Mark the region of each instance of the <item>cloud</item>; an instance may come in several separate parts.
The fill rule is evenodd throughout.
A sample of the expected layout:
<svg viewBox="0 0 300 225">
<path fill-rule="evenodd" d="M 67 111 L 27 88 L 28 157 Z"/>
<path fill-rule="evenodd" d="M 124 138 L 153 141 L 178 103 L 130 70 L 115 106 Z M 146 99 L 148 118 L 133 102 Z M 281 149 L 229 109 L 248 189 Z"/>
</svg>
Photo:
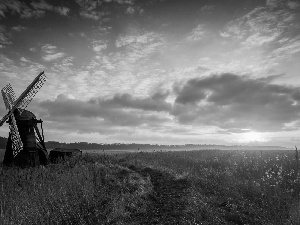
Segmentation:
<svg viewBox="0 0 300 225">
<path fill-rule="evenodd" d="M 266 4 L 268 7 L 275 8 L 283 5 L 285 3 L 281 0 L 266 0 Z"/>
<path fill-rule="evenodd" d="M 22 5 L 19 1 L 15 1 L 3 0 L 0 5 L 0 15 L 3 17 L 5 17 L 5 15 L 8 11 L 12 11 L 14 13 L 20 13 L 21 11 Z"/>
<path fill-rule="evenodd" d="M 159 34 L 154 32 L 145 32 L 141 34 L 138 34 L 140 33 L 129 35 L 121 36 L 121 35 L 117 38 L 116 43 L 116 47 L 120 47 L 133 45 L 138 44 L 145 44 L 152 43 L 156 41 L 161 40 L 161 38 Z"/>
<path fill-rule="evenodd" d="M 300 104 L 299 97 L 300 89 L 282 85 L 276 85 L 271 83 L 271 79 L 256 79 L 245 76 L 239 76 L 232 74 L 222 74 L 210 76 L 203 78 L 197 78 L 189 80 L 181 87 L 175 85 L 174 90 L 177 95 L 175 101 L 175 105 L 172 114 L 177 118 L 180 123 L 187 124 L 193 124 L 214 125 L 224 129 L 231 129 L 236 128 L 251 129 L 259 131 L 277 131 L 286 129 L 285 124 L 299 119 L 299 114 Z"/>
<path fill-rule="evenodd" d="M 92 43 L 93 47 L 93 51 L 98 52 L 107 48 L 107 46 L 106 42 L 105 42 L 101 40 L 94 40 Z"/>
<path fill-rule="evenodd" d="M 37 50 L 37 48 L 36 47 L 32 47 L 28 49 L 32 52 L 36 52 Z"/>
<path fill-rule="evenodd" d="M 57 96 L 56 100 L 46 100 L 38 103 L 37 111 L 39 116 L 49 123 L 61 124 L 60 127 L 67 127 L 71 130 L 80 130 L 83 132 L 103 132 L 103 127 L 110 129 L 120 127 L 149 126 L 157 126 L 169 120 L 166 116 L 153 113 L 149 113 L 146 111 L 158 111 L 166 106 L 160 101 L 156 101 L 152 99 L 145 99 L 144 103 L 142 99 L 138 99 L 128 95 L 116 95 L 112 98 L 107 99 L 101 98 L 93 98 L 88 101 L 84 101 L 68 98 L 68 96 L 62 94 Z"/>
<path fill-rule="evenodd" d="M 102 1 L 98 1 L 88 0 L 87 1 L 81 0 L 76 0 L 76 2 L 80 7 L 80 13 L 79 11 L 80 16 L 87 19 L 91 19 L 96 21 L 100 20 L 103 16 L 107 15 L 107 12 L 103 10 L 103 7 L 101 7 L 102 3 Z"/>
<path fill-rule="evenodd" d="M 281 0 L 267 0 L 266 2 L 266 6 L 272 8 L 270 9 L 279 8 L 283 8 L 287 6 L 288 7 L 293 10 L 299 7 L 300 6 L 299 2 L 295 1 Z"/>
<path fill-rule="evenodd" d="M 4 5 L 0 4 L 0 16 L 5 18 L 5 12 L 7 9 Z"/>
<path fill-rule="evenodd" d="M 22 57 L 21 56 L 19 60 L 13 60 L 4 55 L 0 54 L 0 61 L 1 79 L 1 83 L 11 83 L 15 91 L 15 92 L 20 94 L 26 87 L 23 86 L 31 82 L 34 77 L 35 76 L 40 72 L 46 69 L 45 68 L 44 66 L 38 63 L 33 62 L 29 60 L 28 61 L 28 57 Z"/>
<path fill-rule="evenodd" d="M 3 0 L 1 5 L 0 6 L 0 11 L 3 13 L 0 13 L 4 18 L 7 12 L 11 12 L 13 14 L 19 14 L 21 18 L 27 18 L 36 17 L 36 18 L 40 17 L 44 15 L 45 11 L 38 9 L 33 9 L 31 8 L 26 4 L 24 2 L 16 1 Z"/>
<path fill-rule="evenodd" d="M 43 60 L 47 61 L 51 61 L 56 60 L 65 56 L 66 54 L 63 52 L 57 52 L 57 47 L 49 44 L 45 44 L 47 45 L 42 46 L 42 53 L 44 53 Z"/>
<path fill-rule="evenodd" d="M 133 74 L 131 74 L 134 70 L 137 74 L 137 71 L 144 71 L 150 68 L 144 68 L 154 63 L 154 58 L 150 58 L 155 55 L 159 55 L 164 48 L 166 43 L 165 38 L 161 35 L 154 32 L 150 32 L 134 31 L 127 35 L 119 35 L 115 43 L 116 47 L 121 49 L 114 54 L 109 55 L 109 57 L 104 58 L 105 62 L 103 61 L 104 66 L 108 68 L 112 68 L 118 70 L 122 74 L 129 76 Z M 127 82 L 129 78 L 128 77 Z"/>
<path fill-rule="evenodd" d="M 119 105 L 123 107 L 136 109 L 140 109 L 146 111 L 158 111 L 156 112 L 164 111 L 168 112 L 171 108 L 171 104 L 168 103 L 164 101 L 166 97 L 165 95 L 167 94 L 163 93 L 155 93 L 154 95 L 149 98 L 134 98 L 129 94 L 121 94 L 123 95 L 118 94 L 113 97 L 110 101 L 105 101 L 107 102 L 103 103 L 104 106 L 109 105 Z"/>
<path fill-rule="evenodd" d="M 62 15 L 66 16 L 70 10 L 69 8 L 65 7 L 55 7 L 48 3 L 44 0 L 36 1 L 31 2 L 30 4 L 26 4 L 25 2 L 17 0 L 13 1 L 7 0 L 2 0 L 0 6 L 0 16 L 5 17 L 5 14 L 9 12 L 13 14 L 18 14 L 22 18 L 28 19 L 33 17 L 38 18 L 44 16 L 47 11 L 51 11 L 56 12 Z"/>
<path fill-rule="evenodd" d="M 27 28 L 21 25 L 17 25 L 19 26 L 15 26 L 11 28 L 13 31 L 19 32 L 26 29 Z"/>
<path fill-rule="evenodd" d="M 262 75 L 271 70 L 281 72 L 285 70 L 289 73 L 295 74 L 291 69 L 287 69 L 290 65 L 292 69 L 295 64 L 292 62 L 298 57 L 299 49 L 299 40 L 300 42 L 299 33 L 300 29 L 299 25 L 299 18 L 296 12 L 288 5 L 289 1 L 276 1 L 270 1 L 266 2 L 266 5 L 258 6 L 244 15 L 227 23 L 225 27 L 220 31 L 220 35 L 222 38 L 224 43 L 232 45 L 237 50 L 227 53 L 232 55 L 235 60 L 231 60 L 231 62 L 237 62 L 234 70 L 225 70 L 221 68 L 220 72 L 228 72 L 237 73 L 248 72 Z M 215 68 L 219 68 L 220 63 L 215 66 Z"/>
<path fill-rule="evenodd" d="M 204 27 L 204 25 L 200 24 L 195 28 L 187 35 L 186 40 L 191 41 L 197 41 L 205 39 L 208 37 L 208 33 Z"/>
<path fill-rule="evenodd" d="M 115 45 L 117 47 L 114 51 L 110 51 L 111 48 L 106 51 L 100 51 L 101 54 L 95 54 L 92 60 L 86 68 L 96 81 L 103 85 L 102 93 L 128 92 L 135 93 L 141 92 L 146 93 L 153 87 L 154 74 L 149 77 L 145 76 L 153 72 L 150 69 L 154 63 L 158 62 L 159 58 L 158 58 L 165 47 L 165 37 L 155 32 L 148 32 L 132 29 L 126 34 L 120 34 L 116 40 Z M 95 92 L 99 92 L 99 89 L 95 87 Z M 135 89 L 131 89 L 134 85 Z M 106 41 L 102 42 L 106 44 Z M 156 82 L 160 82 L 158 79 Z"/>
<path fill-rule="evenodd" d="M 58 6 L 60 7 L 55 7 L 46 2 L 44 1 L 46 0 L 42 0 L 39 2 L 32 2 L 31 4 L 35 10 L 52 11 L 57 13 L 63 16 L 67 16 L 70 11 L 70 9 L 66 7 Z"/>
<path fill-rule="evenodd" d="M 264 44 L 271 44 L 276 42 L 285 37 L 287 30 L 294 30 L 298 28 L 295 22 L 294 24 L 296 18 L 293 12 L 286 5 L 287 1 L 277 0 L 269 0 L 266 2 L 266 6 L 261 6 L 257 7 L 245 15 L 228 23 L 223 31 L 221 31 L 221 36 L 226 37 L 230 37 L 242 41 L 241 44 L 249 47 L 253 47 L 260 46 Z"/>
<path fill-rule="evenodd" d="M 42 0 L 39 2 L 32 2 L 31 5 L 32 5 L 34 9 L 42 10 L 46 10 L 50 11 L 53 10 L 53 6 L 49 4 L 46 2 L 44 1 L 46 0 Z"/>
<path fill-rule="evenodd" d="M 116 94 L 108 98 L 100 97 L 87 100 L 80 100 L 69 97 L 65 95 L 59 95 L 56 99 L 43 101 L 38 104 L 38 114 L 49 122 L 60 123 L 64 126 L 86 132 L 97 132 L 96 124 L 102 127 L 107 127 L 114 129 L 118 127 L 146 127 L 150 130 L 155 128 L 158 131 L 169 130 L 168 126 L 174 127 L 183 125 L 186 126 L 193 126 L 194 131 L 203 127 L 214 127 L 230 133 L 242 133 L 250 130 L 260 132 L 265 132 L 270 131 L 274 132 L 299 129 L 300 92 L 300 88 L 275 84 L 272 83 L 278 76 L 263 78 L 251 78 L 248 76 L 240 76 L 232 74 L 221 74 L 219 75 L 213 75 L 201 78 L 196 78 L 186 81 L 183 85 L 175 84 L 172 95 L 175 96 L 174 103 L 167 102 L 167 98 L 171 95 L 169 91 L 156 92 L 146 97 L 136 97 L 128 93 Z M 76 128 L 75 124 L 79 124 L 84 120 L 86 124 Z M 66 122 L 63 118 L 67 118 Z M 72 121 L 76 122 L 72 125 Z"/>
<path fill-rule="evenodd" d="M 122 5 L 125 4 L 132 5 L 134 2 L 134 0 L 103 0 L 108 3 L 114 2 Z"/>
<path fill-rule="evenodd" d="M 87 0 L 88 1 L 82 0 L 75 0 L 78 5 L 84 10 L 92 11 L 93 10 L 97 9 L 97 7 L 98 7 L 102 4 L 101 1 Z"/>
<path fill-rule="evenodd" d="M 131 15 L 135 13 L 135 9 L 131 6 L 129 6 L 126 10 L 127 15 L 128 14 L 132 14 Z"/>
<path fill-rule="evenodd" d="M 26 63 L 31 61 L 25 58 L 26 57 L 21 57 L 20 60 L 21 61 Z"/>
<path fill-rule="evenodd" d="M 297 9 L 300 5 L 300 3 L 295 1 L 288 1 L 287 5 L 288 5 L 289 8 L 295 10 L 293 9 Z"/>
<path fill-rule="evenodd" d="M 60 72 L 58 73 L 65 72 L 70 72 L 72 71 L 73 61 L 76 58 L 72 56 L 69 57 L 66 57 L 54 63 L 52 67 L 50 68 L 55 72 Z"/>
<path fill-rule="evenodd" d="M 61 15 L 63 16 L 67 16 L 69 14 L 70 10 L 69 8 L 65 7 L 56 7 L 55 10 L 56 11 Z"/>
<path fill-rule="evenodd" d="M 249 36 L 242 44 L 242 45 L 251 46 L 249 47 L 256 46 L 260 46 L 266 43 L 268 43 L 272 42 L 277 39 L 280 35 L 280 32 L 275 32 L 272 34 L 267 35 L 263 35 L 256 33 L 254 34 Z"/>
<path fill-rule="evenodd" d="M 215 6 L 213 5 L 206 5 L 202 7 L 201 6 L 201 10 L 202 12 L 209 11 L 215 8 Z"/>
<path fill-rule="evenodd" d="M 134 2 L 134 0 L 116 0 L 114 1 L 120 4 L 133 4 Z"/>
<path fill-rule="evenodd" d="M 85 11 L 81 11 L 80 14 L 83 17 L 88 19 L 92 19 L 97 21 L 98 20 L 104 16 L 105 15 L 107 14 L 103 12 L 92 11 L 88 11 L 84 10 Z"/>
<path fill-rule="evenodd" d="M 55 53 L 55 52 L 57 48 L 58 47 L 49 44 L 45 44 L 47 45 L 42 46 L 42 52 L 49 54 L 51 54 Z"/>
<path fill-rule="evenodd" d="M 139 6 L 129 6 L 128 8 L 127 6 L 126 13 L 127 14 L 132 15 L 136 13 L 139 13 L 137 14 L 142 15 L 144 13 L 144 9 Z"/>
<path fill-rule="evenodd" d="M 230 36 L 231 35 L 226 32 L 221 32 L 219 33 L 221 37 L 225 38 L 230 37 Z"/>
<path fill-rule="evenodd" d="M 21 19 L 22 18 L 28 19 L 33 17 L 36 18 L 43 17 L 45 13 L 45 11 L 41 10 L 32 10 L 28 8 L 25 8 L 20 15 Z"/>
<path fill-rule="evenodd" d="M 11 74 L 12 78 L 14 76 L 10 73 L 8 72 L 11 72 L 11 69 L 15 69 L 16 68 L 14 64 L 13 60 L 10 59 L 6 56 L 2 54 L 0 54 L 0 68 L 2 72 L 3 70 L 2 74 L 5 76 L 9 77 Z"/>
<path fill-rule="evenodd" d="M 56 99 L 46 100 L 33 104 L 34 110 L 37 116 L 45 121 L 45 128 L 64 132 L 95 133 L 113 135 L 122 132 L 136 136 L 136 130 L 152 135 L 157 134 L 174 136 L 179 135 L 187 137 L 198 135 L 206 135 L 210 137 L 219 130 L 227 134 L 248 132 L 249 130 L 259 132 L 295 130 L 299 128 L 300 89 L 295 87 L 273 84 L 274 80 L 280 77 L 276 76 L 261 78 L 251 78 L 247 76 L 240 76 L 233 74 L 221 74 L 191 79 L 181 84 L 175 84 L 172 91 L 165 90 L 149 94 L 143 97 L 126 93 L 115 94 L 109 97 L 101 96 L 83 100 L 77 95 L 58 95 Z M 87 73 L 85 77 L 80 76 L 80 81 L 86 82 L 90 80 L 95 83 L 92 74 Z M 81 86 L 79 82 L 68 84 L 80 93 Z M 55 85 L 60 92 L 68 90 L 64 93 L 71 93 L 66 86 Z M 208 134 L 204 134 L 208 128 L 213 130 Z M 77 77 L 64 77 L 72 81 Z M 64 85 L 69 81 L 65 80 Z"/>
<path fill-rule="evenodd" d="M 297 53 L 300 52 L 300 36 L 298 36 L 292 39 L 289 39 L 283 42 L 282 46 L 274 50 L 272 53 L 274 56 L 279 57 L 283 56 L 284 57 L 292 55 Z"/>
<path fill-rule="evenodd" d="M 135 59 L 143 57 L 152 53 L 157 50 L 165 44 L 165 40 L 164 39 L 160 34 L 153 32 L 144 32 L 146 33 L 139 34 L 120 36 L 117 39 L 115 44 L 117 48 L 123 47 L 127 47 L 126 48 L 128 54 L 126 57 L 127 59 L 131 58 L 134 62 L 136 60 Z"/>
<path fill-rule="evenodd" d="M 0 26 L 0 44 L 4 45 L 11 44 L 11 43 L 8 38 L 7 36 L 7 32 L 5 27 L 1 25 Z"/>
</svg>

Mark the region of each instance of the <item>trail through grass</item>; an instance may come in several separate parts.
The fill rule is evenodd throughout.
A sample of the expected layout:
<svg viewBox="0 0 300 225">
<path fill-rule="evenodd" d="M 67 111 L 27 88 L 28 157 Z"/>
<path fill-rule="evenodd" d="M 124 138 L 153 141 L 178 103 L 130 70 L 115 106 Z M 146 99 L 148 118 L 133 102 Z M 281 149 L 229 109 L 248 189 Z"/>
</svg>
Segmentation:
<svg viewBox="0 0 300 225">
<path fill-rule="evenodd" d="M 182 178 L 178 179 L 170 174 L 162 171 L 149 168 L 145 168 L 141 169 L 134 166 L 130 166 L 129 168 L 145 177 L 150 177 L 151 184 L 153 188 L 152 189 L 148 196 L 149 201 L 147 206 L 146 213 L 142 215 L 143 219 L 143 224 L 154 224 L 161 223 L 163 220 L 165 224 L 184 224 L 188 220 L 188 216 L 187 207 L 189 203 L 187 197 L 189 194 L 190 183 L 188 179 Z"/>
</svg>

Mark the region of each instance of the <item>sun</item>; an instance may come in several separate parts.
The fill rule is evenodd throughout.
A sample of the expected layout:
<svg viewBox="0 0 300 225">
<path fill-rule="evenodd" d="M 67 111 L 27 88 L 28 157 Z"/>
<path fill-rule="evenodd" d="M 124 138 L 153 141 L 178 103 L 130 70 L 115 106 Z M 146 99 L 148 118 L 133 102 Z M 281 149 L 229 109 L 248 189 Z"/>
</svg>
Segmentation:
<svg viewBox="0 0 300 225">
<path fill-rule="evenodd" d="M 258 132 L 252 131 L 244 133 L 243 133 L 241 138 L 241 142 L 248 142 L 246 143 L 255 142 L 264 142 L 266 141 L 264 137 L 263 138 L 263 134 Z"/>
<path fill-rule="evenodd" d="M 270 141 L 270 139 L 268 133 L 264 132 L 258 132 L 248 129 L 242 129 L 247 131 L 242 133 L 237 133 L 233 134 L 233 142 L 248 144 L 254 143 L 252 144 L 266 142 Z"/>
</svg>

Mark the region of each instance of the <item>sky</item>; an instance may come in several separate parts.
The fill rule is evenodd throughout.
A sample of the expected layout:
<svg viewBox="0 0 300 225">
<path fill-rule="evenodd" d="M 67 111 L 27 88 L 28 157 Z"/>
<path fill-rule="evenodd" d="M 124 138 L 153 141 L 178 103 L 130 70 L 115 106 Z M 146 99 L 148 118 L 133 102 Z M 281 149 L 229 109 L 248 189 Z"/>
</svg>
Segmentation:
<svg viewBox="0 0 300 225">
<path fill-rule="evenodd" d="M 17 96 L 21 94 L 31 82 L 41 71 L 45 71 L 47 81 L 27 108 L 44 121 L 43 125 L 46 141 L 113 143 L 190 144 L 256 145 L 277 145 L 291 147 L 300 144 L 300 0 L 73 0 L 52 0 L 20 1 L 0 0 L 0 89 L 10 82 Z M 0 136 L 7 137 L 9 129 L 7 123 L 0 128 Z M 0 101 L 0 117 L 7 113 L 4 103 Z"/>
</svg>

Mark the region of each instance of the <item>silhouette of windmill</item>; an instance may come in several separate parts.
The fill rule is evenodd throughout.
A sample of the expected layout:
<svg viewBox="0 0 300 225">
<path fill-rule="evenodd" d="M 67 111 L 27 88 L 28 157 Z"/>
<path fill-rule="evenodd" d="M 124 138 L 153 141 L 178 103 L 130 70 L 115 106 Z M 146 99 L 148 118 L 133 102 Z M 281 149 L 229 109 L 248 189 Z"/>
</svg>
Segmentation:
<svg viewBox="0 0 300 225">
<path fill-rule="evenodd" d="M 32 100 L 40 88 L 42 87 L 46 80 L 45 72 L 41 72 L 18 98 L 16 98 L 14 91 L 10 84 L 7 84 L 1 91 L 6 108 L 8 112 L 0 121 L 0 127 L 7 121 L 10 130 L 3 162 L 4 165 L 15 165 L 24 167 L 27 166 L 36 166 L 42 164 L 47 164 L 49 160 L 47 151 L 44 142 L 44 138 L 42 126 L 42 120 L 37 120 L 35 115 L 32 112 L 25 110 L 28 105 Z M 42 135 L 37 126 L 39 122 L 41 125 Z"/>
</svg>

